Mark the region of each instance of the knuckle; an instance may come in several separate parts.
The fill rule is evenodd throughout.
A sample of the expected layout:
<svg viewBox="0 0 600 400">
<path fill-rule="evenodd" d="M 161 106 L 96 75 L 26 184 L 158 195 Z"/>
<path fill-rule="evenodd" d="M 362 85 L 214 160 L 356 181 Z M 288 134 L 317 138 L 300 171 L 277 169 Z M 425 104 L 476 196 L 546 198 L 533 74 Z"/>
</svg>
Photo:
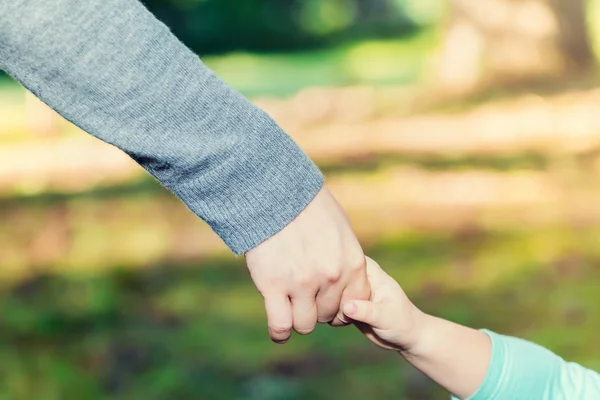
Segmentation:
<svg viewBox="0 0 600 400">
<path fill-rule="evenodd" d="M 318 315 L 323 317 L 330 316 L 333 318 L 339 310 L 341 305 L 340 303 L 341 289 L 338 294 L 334 287 L 335 293 L 331 290 L 324 295 L 318 296 L 316 302 Z"/>
<path fill-rule="evenodd" d="M 311 327 L 309 328 L 296 328 L 295 330 L 298 334 L 303 335 L 307 335 L 311 333 L 315 330 L 315 327 Z"/>
<path fill-rule="evenodd" d="M 332 304 L 327 304 L 323 302 L 317 303 L 318 312 L 317 321 L 320 323 L 326 323 L 330 322 L 335 318 L 338 311 L 339 306 Z"/>
<path fill-rule="evenodd" d="M 296 282 L 299 287 L 306 290 L 311 289 L 314 285 L 314 280 L 312 276 L 313 275 L 305 274 L 299 276 L 298 277 L 296 281 Z"/>
<path fill-rule="evenodd" d="M 339 310 L 340 306 L 338 302 L 324 302 L 322 301 L 317 304 L 318 312 L 318 318 L 319 322 L 328 322 L 334 319 Z"/>
<path fill-rule="evenodd" d="M 342 274 L 342 273 L 341 269 L 335 269 L 337 270 L 332 270 L 325 272 L 324 277 L 326 282 L 332 284 L 334 284 L 340 281 Z"/>
<path fill-rule="evenodd" d="M 270 325 L 269 326 L 269 331 L 270 331 L 272 335 L 276 336 L 281 337 L 288 335 L 291 331 L 291 327 L 276 326 Z"/>
<path fill-rule="evenodd" d="M 353 257 L 348 260 L 347 267 L 350 272 L 355 274 L 362 273 L 366 271 L 366 261 L 365 257 L 362 255 L 357 257 Z"/>
</svg>

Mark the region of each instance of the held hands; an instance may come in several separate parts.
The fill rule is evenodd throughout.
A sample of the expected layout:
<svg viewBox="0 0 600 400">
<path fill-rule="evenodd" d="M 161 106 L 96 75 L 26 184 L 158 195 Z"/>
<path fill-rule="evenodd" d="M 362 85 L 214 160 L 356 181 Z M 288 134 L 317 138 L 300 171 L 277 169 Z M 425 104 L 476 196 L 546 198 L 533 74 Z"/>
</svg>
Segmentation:
<svg viewBox="0 0 600 400">
<path fill-rule="evenodd" d="M 372 342 L 385 349 L 406 352 L 411 352 L 418 343 L 422 335 L 424 325 L 427 318 L 408 298 L 397 282 L 383 271 L 379 265 L 371 259 L 367 257 L 367 273 L 371 288 L 371 295 L 369 300 L 354 300 L 345 304 L 343 311 Z"/>
<path fill-rule="evenodd" d="M 324 189 L 299 217 L 278 234 L 247 254 L 248 266 L 255 283 L 265 300 L 271 338 L 279 344 L 289 340 L 292 328 L 302 334 L 311 333 L 317 321 L 326 322 L 335 318 L 334 324 L 340 324 L 341 319 L 354 323 L 373 343 L 385 349 L 397 351 L 414 367 L 454 395 L 460 398 L 469 398 L 481 387 L 490 365 L 492 344 L 485 333 L 425 314 L 412 304 L 397 282 L 383 271 L 375 261 L 365 257 L 351 230 L 343 212 L 330 194 Z"/>
<path fill-rule="evenodd" d="M 310 334 L 318 322 L 328 322 L 335 326 L 343 325 L 353 322 L 372 342 L 386 349 L 401 351 L 408 351 L 417 343 L 426 318 L 424 314 L 413 305 L 395 280 L 385 273 L 376 262 L 365 256 L 344 212 L 327 189 L 323 188 L 301 214 L 281 231 L 246 254 L 246 261 L 254 283 L 264 299 L 270 338 L 277 343 L 285 343 L 290 337 L 292 329 L 301 334 Z"/>
<path fill-rule="evenodd" d="M 327 189 L 323 188 L 301 214 L 281 231 L 246 254 L 247 265 L 255 285 L 264 298 L 270 337 L 275 343 L 284 343 L 289 339 L 292 329 L 301 334 L 311 333 L 318 322 L 328 322 L 335 326 L 348 324 L 341 309 L 342 305 L 351 300 L 368 300 L 370 296 L 370 288 L 367 278 L 365 256 L 357 239 L 343 210 Z"/>
<path fill-rule="evenodd" d="M 492 344 L 486 333 L 423 313 L 412 304 L 396 281 L 388 275 L 372 260 L 367 258 L 367 271 L 372 293 L 369 301 L 355 300 L 344 305 L 344 312 L 371 341 L 382 348 L 397 351 L 411 365 L 458 398 L 471 398 L 482 386 L 491 362 L 492 354 Z"/>
</svg>

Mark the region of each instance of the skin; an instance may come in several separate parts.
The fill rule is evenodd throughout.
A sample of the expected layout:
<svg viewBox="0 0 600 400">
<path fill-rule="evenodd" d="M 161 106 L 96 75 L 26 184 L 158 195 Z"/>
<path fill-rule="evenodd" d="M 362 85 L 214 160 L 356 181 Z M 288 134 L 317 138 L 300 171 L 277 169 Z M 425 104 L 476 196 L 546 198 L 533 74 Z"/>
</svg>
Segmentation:
<svg viewBox="0 0 600 400">
<path fill-rule="evenodd" d="M 353 300 L 366 300 L 370 298 L 370 289 L 366 272 L 366 259 L 359 243 L 355 236 L 345 213 L 325 186 L 298 217 L 278 233 L 246 254 L 247 265 L 254 283 L 264 299 L 270 338 L 277 343 L 284 343 L 289 340 L 292 330 L 302 334 L 310 334 L 318 322 L 341 326 L 348 323 L 342 311 L 343 304 Z"/>
<path fill-rule="evenodd" d="M 467 398 L 473 395 L 483 383 L 491 360 L 491 341 L 485 333 L 466 327 L 423 313 L 410 301 L 397 282 L 383 271 L 377 263 L 367 257 L 367 272 L 371 287 L 371 296 L 369 300 L 352 301 L 344 305 L 344 312 L 373 343 L 385 349 L 397 352 L 414 367 L 454 395 L 460 398 Z"/>
</svg>

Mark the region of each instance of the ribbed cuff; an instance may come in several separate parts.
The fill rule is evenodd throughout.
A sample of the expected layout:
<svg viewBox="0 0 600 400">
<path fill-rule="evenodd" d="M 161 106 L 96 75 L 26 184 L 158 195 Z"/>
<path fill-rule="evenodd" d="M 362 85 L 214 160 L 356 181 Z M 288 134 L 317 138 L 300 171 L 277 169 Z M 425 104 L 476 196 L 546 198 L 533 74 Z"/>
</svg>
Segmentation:
<svg viewBox="0 0 600 400">
<path fill-rule="evenodd" d="M 137 0 L 54 0 L 28 0 L 15 2 L 0 2 L 0 65 L 30 90 L 66 118 L 87 132 L 123 150 L 185 202 L 190 209 L 207 222 L 236 254 L 242 254 L 277 233 L 298 215 L 314 197 L 323 184 L 323 175 L 294 142 L 271 118 L 218 78 Z"/>
<path fill-rule="evenodd" d="M 266 120 L 256 124 L 267 129 L 262 131 L 261 140 L 249 140 L 242 144 L 237 152 L 208 175 L 203 175 L 201 181 L 192 179 L 179 186 L 175 192 L 197 216 L 201 216 L 222 239 L 235 254 L 240 255 L 255 247 L 281 230 L 300 214 L 322 188 L 324 181 L 323 175 L 316 166 L 294 141 L 273 122 Z M 207 181 L 211 182 L 209 191 L 206 190 Z"/>
</svg>

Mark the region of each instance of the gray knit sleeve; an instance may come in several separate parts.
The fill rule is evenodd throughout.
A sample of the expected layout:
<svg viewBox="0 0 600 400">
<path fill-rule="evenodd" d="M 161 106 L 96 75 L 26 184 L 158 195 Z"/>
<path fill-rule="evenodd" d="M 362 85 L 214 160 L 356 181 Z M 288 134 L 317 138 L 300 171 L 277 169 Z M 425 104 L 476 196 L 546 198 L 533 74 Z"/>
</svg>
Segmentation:
<svg viewBox="0 0 600 400">
<path fill-rule="evenodd" d="M 241 254 L 275 234 L 296 217 L 323 185 L 323 175 L 287 134 L 263 112 L 219 79 L 185 46 L 137 0 L 12 0 L 0 2 L 0 67 L 67 119 L 91 134 L 123 150 L 186 203 L 193 212 L 207 222 L 235 253 Z"/>
</svg>

